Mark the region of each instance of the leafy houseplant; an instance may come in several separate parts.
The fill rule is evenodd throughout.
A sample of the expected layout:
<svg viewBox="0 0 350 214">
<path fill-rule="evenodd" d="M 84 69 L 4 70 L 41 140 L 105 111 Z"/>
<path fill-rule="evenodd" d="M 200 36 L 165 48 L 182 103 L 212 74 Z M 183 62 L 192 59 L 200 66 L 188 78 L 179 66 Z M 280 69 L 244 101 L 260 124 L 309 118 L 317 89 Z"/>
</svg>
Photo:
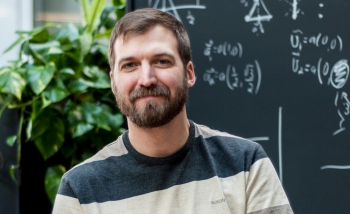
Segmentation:
<svg viewBox="0 0 350 214">
<path fill-rule="evenodd" d="M 7 138 L 6 142 L 9 146 L 18 145 L 18 164 L 12 166 L 10 174 L 14 177 L 15 170 L 19 168 L 21 153 L 21 142 L 34 143 L 45 161 L 56 155 L 63 157 L 59 165 L 50 166 L 47 170 L 45 180 L 46 191 L 52 203 L 56 194 L 61 177 L 65 171 L 89 157 L 108 143 L 114 140 L 124 131 L 121 127 L 123 123 L 123 117 L 118 110 L 110 90 L 109 69 L 107 57 L 107 41 L 116 21 L 124 14 L 125 0 L 113 0 L 111 6 L 105 6 L 105 0 L 79 0 L 83 11 L 84 23 L 80 25 L 69 24 L 65 26 L 50 24 L 34 29 L 28 32 L 17 32 L 19 37 L 5 52 L 16 46 L 21 46 L 18 60 L 11 62 L 8 66 L 0 68 L 0 118 L 5 108 L 20 110 L 20 117 L 18 134 Z"/>
</svg>

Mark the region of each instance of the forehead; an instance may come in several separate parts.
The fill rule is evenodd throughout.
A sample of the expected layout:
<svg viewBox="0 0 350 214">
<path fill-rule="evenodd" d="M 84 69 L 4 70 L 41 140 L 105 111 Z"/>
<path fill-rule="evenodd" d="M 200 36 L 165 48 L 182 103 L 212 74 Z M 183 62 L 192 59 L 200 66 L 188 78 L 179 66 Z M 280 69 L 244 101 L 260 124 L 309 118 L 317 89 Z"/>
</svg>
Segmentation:
<svg viewBox="0 0 350 214">
<path fill-rule="evenodd" d="M 161 24 L 156 24 L 152 26 L 148 26 L 144 28 L 140 27 L 141 28 L 136 28 L 131 30 L 127 30 L 123 33 L 120 34 L 120 37 L 124 40 L 128 40 L 126 39 L 130 38 L 137 36 L 140 36 L 152 33 L 162 33 L 173 36 L 175 39 L 175 34 L 172 29 L 167 26 L 165 26 Z"/>
<path fill-rule="evenodd" d="M 164 50 L 175 52 L 172 54 L 178 54 L 177 47 L 178 43 L 174 33 L 170 30 L 160 25 L 156 25 L 147 31 L 143 33 L 129 33 L 125 36 L 119 36 L 116 40 L 114 45 L 115 55 L 117 59 L 124 55 L 142 53 L 146 51 L 150 52 L 151 51 L 159 51 Z"/>
</svg>

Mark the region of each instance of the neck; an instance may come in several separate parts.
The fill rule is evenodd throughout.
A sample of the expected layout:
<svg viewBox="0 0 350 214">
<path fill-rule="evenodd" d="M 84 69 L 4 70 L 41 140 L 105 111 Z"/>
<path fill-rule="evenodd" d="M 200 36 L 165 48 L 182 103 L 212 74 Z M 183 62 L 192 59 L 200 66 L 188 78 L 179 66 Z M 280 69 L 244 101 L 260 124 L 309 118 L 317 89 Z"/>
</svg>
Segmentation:
<svg viewBox="0 0 350 214">
<path fill-rule="evenodd" d="M 141 128 L 139 127 L 128 119 L 129 139 L 132 145 L 136 150 L 142 154 L 152 157 L 165 157 L 170 155 L 182 148 L 186 142 L 189 135 L 189 129 L 190 125 L 187 118 L 185 107 L 172 121 L 167 124 L 163 126 L 155 128 Z"/>
</svg>

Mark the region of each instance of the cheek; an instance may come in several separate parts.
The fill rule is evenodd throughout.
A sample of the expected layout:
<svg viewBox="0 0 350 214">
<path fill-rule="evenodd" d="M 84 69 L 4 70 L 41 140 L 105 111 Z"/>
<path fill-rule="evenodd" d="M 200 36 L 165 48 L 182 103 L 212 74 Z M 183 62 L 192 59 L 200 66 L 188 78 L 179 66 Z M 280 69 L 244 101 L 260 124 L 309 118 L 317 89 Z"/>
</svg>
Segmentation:
<svg viewBox="0 0 350 214">
<path fill-rule="evenodd" d="M 133 90 L 134 86 L 134 81 L 133 80 L 129 75 L 128 78 L 126 78 L 122 75 L 123 76 L 119 76 L 115 77 L 114 81 L 115 85 L 115 88 L 118 89 L 118 93 L 124 94 L 126 93 L 128 94 Z"/>
<path fill-rule="evenodd" d="M 173 88 L 182 83 L 184 76 L 184 74 L 183 73 L 168 71 L 170 72 L 165 72 L 158 75 L 158 82 L 160 82 L 165 85 L 166 85 L 170 88 Z"/>
</svg>

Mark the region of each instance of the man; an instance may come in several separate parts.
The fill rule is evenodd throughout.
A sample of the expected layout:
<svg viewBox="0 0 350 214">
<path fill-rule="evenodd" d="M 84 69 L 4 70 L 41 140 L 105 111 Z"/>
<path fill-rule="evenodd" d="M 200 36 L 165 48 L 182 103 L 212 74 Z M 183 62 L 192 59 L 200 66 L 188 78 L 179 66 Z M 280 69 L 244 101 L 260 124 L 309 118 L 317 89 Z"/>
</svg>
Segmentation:
<svg viewBox="0 0 350 214">
<path fill-rule="evenodd" d="M 109 56 L 111 70 L 110 74 L 112 89 L 121 112 L 127 117 L 128 131 L 91 158 L 67 172 L 63 177 L 56 199 L 53 213 L 151 213 L 208 213 L 212 214 L 223 213 L 255 213 L 293 213 L 272 164 L 259 144 L 202 126 L 188 120 L 185 105 L 188 94 L 188 88 L 193 86 L 196 80 L 191 55 L 189 38 L 182 24 L 171 15 L 152 9 L 141 9 L 125 15 L 117 24 L 110 39 Z"/>
</svg>

